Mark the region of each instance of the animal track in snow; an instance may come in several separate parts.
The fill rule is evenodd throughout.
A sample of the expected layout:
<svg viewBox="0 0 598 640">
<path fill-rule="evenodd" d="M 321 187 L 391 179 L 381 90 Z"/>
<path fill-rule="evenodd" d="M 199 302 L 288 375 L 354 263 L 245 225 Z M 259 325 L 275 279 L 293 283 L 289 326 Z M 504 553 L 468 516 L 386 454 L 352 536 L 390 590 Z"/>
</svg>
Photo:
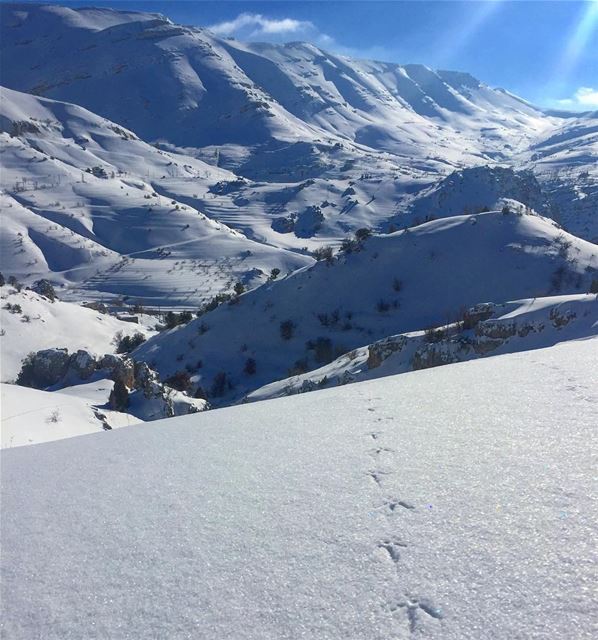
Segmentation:
<svg viewBox="0 0 598 640">
<path fill-rule="evenodd" d="M 380 487 L 382 482 L 382 478 L 387 475 L 391 475 L 393 473 L 388 471 L 376 470 L 371 470 L 367 474 L 376 484 L 376 485 Z"/>
<path fill-rule="evenodd" d="M 388 556 L 395 564 L 399 562 L 400 558 L 400 548 L 405 548 L 408 546 L 400 541 L 387 539 L 379 543 L 378 547 L 386 552 Z"/>
<path fill-rule="evenodd" d="M 440 620 L 445 616 L 440 608 L 434 606 L 432 602 L 426 598 L 420 599 L 416 598 L 406 597 L 405 599 L 398 602 L 390 607 L 393 613 L 399 610 L 405 610 L 410 632 L 415 634 L 421 626 L 425 617 L 431 618 L 435 620 Z"/>
<path fill-rule="evenodd" d="M 379 457 L 383 454 L 387 454 L 394 453 L 394 450 L 390 448 L 386 447 L 375 447 L 368 452 L 371 457 L 375 459 Z"/>
<path fill-rule="evenodd" d="M 441 609 L 436 607 L 426 598 L 418 598 L 406 595 L 405 598 L 390 605 L 390 610 L 394 617 L 398 610 L 406 612 L 406 622 L 411 635 L 425 631 L 426 619 L 438 621 L 444 617 Z M 393 537 L 388 537 L 378 542 L 377 547 L 392 562 L 398 577 L 399 573 L 399 564 L 401 560 L 401 550 L 407 548 L 407 544 Z M 407 501 L 393 497 L 387 497 L 381 508 L 387 509 L 387 515 L 393 514 L 399 507 L 408 510 L 415 510 L 416 506 Z M 393 473 L 376 468 L 367 472 L 367 476 L 382 490 L 382 482 L 384 477 Z M 367 452 L 371 458 L 378 460 L 383 453 L 396 453 L 394 449 L 377 444 Z M 365 434 L 374 441 L 378 441 L 384 432 L 373 431 Z"/>
<path fill-rule="evenodd" d="M 396 507 L 401 507 L 410 510 L 415 510 L 415 506 L 409 502 L 404 500 L 394 499 L 389 499 L 385 503 L 388 509 L 393 512 L 398 508 Z"/>
</svg>

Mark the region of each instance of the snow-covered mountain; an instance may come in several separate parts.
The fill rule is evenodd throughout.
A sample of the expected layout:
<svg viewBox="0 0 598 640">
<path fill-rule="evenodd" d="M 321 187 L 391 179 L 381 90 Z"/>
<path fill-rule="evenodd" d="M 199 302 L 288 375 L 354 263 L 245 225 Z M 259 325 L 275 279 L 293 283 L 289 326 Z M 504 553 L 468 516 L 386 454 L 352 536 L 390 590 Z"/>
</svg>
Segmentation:
<svg viewBox="0 0 598 640">
<path fill-rule="evenodd" d="M 215 182 L 235 179 L 233 175 L 196 159 L 162 151 L 138 139 L 135 134 L 80 107 L 3 89 L 0 110 L 0 136 L 3 142 L 0 205 L 2 209 L 0 269 L 25 281 L 51 276 L 54 283 L 68 286 L 71 298 L 110 298 L 110 294 L 129 295 L 151 305 L 195 307 L 241 280 L 248 288 L 263 282 L 273 267 L 284 273 L 313 262 L 311 258 L 251 240 L 223 224 L 210 219 L 195 208 L 176 199 L 177 184 L 184 183 L 197 197 L 204 196 Z"/>
<path fill-rule="evenodd" d="M 140 346 L 134 356 L 149 363 L 165 377 L 185 367 L 193 373 L 195 382 L 216 400 L 221 397 L 238 398 L 269 382 L 314 369 L 344 353 L 390 335 L 423 329 L 460 320 L 464 310 L 480 302 L 501 303 L 518 299 L 589 291 L 598 266 L 598 247 L 560 230 L 554 221 L 532 214 L 499 211 L 441 219 L 390 235 L 376 236 L 355 244 L 336 259 L 324 260 L 294 273 L 280 281 L 265 285 L 203 316 L 185 326 L 157 336 Z"/>
<path fill-rule="evenodd" d="M 598 339 L 564 343 L 548 349 L 452 365 L 319 392 L 5 451 L 2 455 L 2 631 L 7 638 L 227 638 L 261 640 L 288 638 L 378 640 L 423 637 L 440 640 L 593 638 L 598 610 L 591 586 L 595 579 L 595 508 L 592 485 L 595 466 L 590 436 L 596 425 Z"/>
<path fill-rule="evenodd" d="M 3 82 L 13 88 L 78 104 L 132 129 L 146 140 L 165 140 L 178 146 L 257 145 L 282 142 L 306 145 L 319 141 L 332 147 L 338 140 L 433 162 L 473 162 L 476 155 L 486 154 L 486 160 L 508 157 L 535 134 L 550 128 L 550 120 L 535 108 L 504 91 L 492 90 L 467 74 L 444 71 L 435 72 L 421 65 L 403 65 L 352 60 L 327 53 L 310 44 L 296 43 L 281 46 L 242 43 L 218 38 L 203 29 L 172 24 L 165 16 L 80 9 L 18 6 L 4 9 L 2 48 L 6 69 Z M 460 142 L 459 127 L 465 127 L 478 152 Z M 434 141 L 437 158 L 428 153 Z M 117 101 L 111 98 L 115 95 L 127 97 Z"/>
</svg>

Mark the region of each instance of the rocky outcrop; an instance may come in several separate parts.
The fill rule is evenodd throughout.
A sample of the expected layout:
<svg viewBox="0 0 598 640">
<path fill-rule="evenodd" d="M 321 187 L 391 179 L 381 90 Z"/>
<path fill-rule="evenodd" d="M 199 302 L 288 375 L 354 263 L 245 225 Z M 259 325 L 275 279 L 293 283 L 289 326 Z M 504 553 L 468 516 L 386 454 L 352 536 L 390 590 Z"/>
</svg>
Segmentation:
<svg viewBox="0 0 598 640">
<path fill-rule="evenodd" d="M 461 360 L 447 345 L 437 344 L 427 344 L 418 349 L 414 354 L 411 362 L 411 366 L 414 371 L 417 370 L 426 369 L 453 363 Z"/>
<path fill-rule="evenodd" d="M 577 317 L 576 313 L 570 309 L 561 309 L 558 307 L 552 309 L 549 316 L 552 323 L 555 328 L 559 329 L 565 326 L 570 322 Z"/>
<path fill-rule="evenodd" d="M 55 348 L 41 350 L 35 353 L 30 353 L 23 362 L 22 367 L 16 381 L 19 385 L 42 389 L 56 384 L 64 378 L 67 373 L 70 361 L 70 357 L 66 348 Z"/>
<path fill-rule="evenodd" d="M 88 380 L 97 369 L 98 367 L 98 363 L 95 357 L 85 350 L 79 350 L 70 356 L 67 374 L 77 379 L 84 380 Z"/>
<path fill-rule="evenodd" d="M 480 337 L 504 340 L 517 334 L 517 323 L 514 321 L 510 322 L 498 321 L 485 321 L 478 324 L 475 329 L 475 336 Z"/>
<path fill-rule="evenodd" d="M 367 363 L 368 369 L 373 369 L 379 367 L 389 356 L 403 348 L 407 341 L 407 337 L 402 335 L 398 336 L 393 336 L 369 345 L 368 350 L 368 356 Z"/>
<path fill-rule="evenodd" d="M 135 364 L 132 359 L 124 355 L 106 354 L 101 358 L 98 368 L 102 370 L 108 370 L 110 373 L 109 377 L 116 382 L 120 380 L 127 388 L 131 389 L 135 387 Z"/>
<path fill-rule="evenodd" d="M 17 384 L 42 389 L 59 386 L 63 387 L 94 379 L 108 378 L 114 381 L 114 387 L 110 394 L 108 405 L 112 410 L 131 413 L 144 420 L 164 418 L 202 411 L 209 408 L 207 401 L 190 397 L 184 393 L 171 388 L 160 381 L 159 374 L 151 369 L 145 362 L 135 362 L 126 355 L 108 354 L 98 357 L 82 349 L 70 355 L 67 349 L 47 349 L 29 355 L 23 364 L 21 372 L 17 380 Z"/>
</svg>

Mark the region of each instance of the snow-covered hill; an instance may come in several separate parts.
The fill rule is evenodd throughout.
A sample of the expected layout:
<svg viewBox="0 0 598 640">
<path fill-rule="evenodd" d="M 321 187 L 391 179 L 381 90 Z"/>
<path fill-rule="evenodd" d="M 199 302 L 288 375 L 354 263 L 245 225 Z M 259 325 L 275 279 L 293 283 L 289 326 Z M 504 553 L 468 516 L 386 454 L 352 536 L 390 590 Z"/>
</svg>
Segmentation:
<svg viewBox="0 0 598 640">
<path fill-rule="evenodd" d="M 310 263 L 310 258 L 247 239 L 244 235 L 208 218 L 194 207 L 176 200 L 177 184 L 185 184 L 199 199 L 218 180 L 234 180 L 233 175 L 186 156 L 170 155 L 138 139 L 135 134 L 80 107 L 3 89 L 0 111 L 0 136 L 3 142 L 0 205 L 2 209 L 0 268 L 26 281 L 45 276 L 70 288 L 70 297 L 91 299 L 128 294 L 149 305 L 196 307 L 214 295 L 230 289 L 237 280 L 250 288 L 264 281 L 273 267 L 284 273 Z"/>
<path fill-rule="evenodd" d="M 106 379 L 85 385 L 70 388 L 60 392 L 50 392 L 9 384 L 0 383 L 0 397 L 2 404 L 0 415 L 1 435 L 0 448 L 10 448 L 52 441 L 90 433 L 96 433 L 117 427 L 130 426 L 142 421 L 130 414 L 110 410 L 104 407 L 113 384 Z"/>
<path fill-rule="evenodd" d="M 318 369 L 269 384 L 249 394 L 248 400 L 253 401 L 313 391 L 324 388 L 383 377 L 415 370 L 447 365 L 472 359 L 542 348 L 564 341 L 584 339 L 598 335 L 598 299 L 595 293 L 564 296 L 554 296 L 517 301 L 500 305 L 480 304 L 465 312 L 459 322 L 425 331 L 419 331 L 391 336 L 344 354 L 332 362 Z"/>
<path fill-rule="evenodd" d="M 285 638 L 379 640 L 421 637 L 443 640 L 593 638 L 598 611 L 592 589 L 595 578 L 596 509 L 591 482 L 596 467 L 590 440 L 596 424 L 598 340 L 564 343 L 548 349 L 469 362 L 329 390 L 30 447 L 13 448 L 2 453 L 2 630 L 6 638 L 164 638 L 197 637 L 271 640 Z"/>
<path fill-rule="evenodd" d="M 5 382 L 14 382 L 21 368 L 22 361 L 29 353 L 48 348 L 67 348 L 71 351 L 82 349 L 99 354 L 112 353 L 116 350 L 115 337 L 118 333 L 127 336 L 138 332 L 147 337 L 156 332 L 140 324 L 133 324 L 79 305 L 58 300 L 53 302 L 31 290 L 23 290 L 19 292 L 12 286 L 7 285 L 0 288 L 0 381 Z"/>
<path fill-rule="evenodd" d="M 135 357 L 147 361 L 164 376 L 185 368 L 192 372 L 194 381 L 214 398 L 236 399 L 270 382 L 314 369 L 353 349 L 398 333 L 421 330 L 461 319 L 463 310 L 481 302 L 497 303 L 556 294 L 589 292 L 598 264 L 597 246 L 565 233 L 551 220 L 531 214 L 491 212 L 436 220 L 402 232 L 372 237 L 336 260 L 324 261 L 240 297 L 234 305 L 226 304 L 186 325 L 149 340 L 134 352 Z"/>
</svg>

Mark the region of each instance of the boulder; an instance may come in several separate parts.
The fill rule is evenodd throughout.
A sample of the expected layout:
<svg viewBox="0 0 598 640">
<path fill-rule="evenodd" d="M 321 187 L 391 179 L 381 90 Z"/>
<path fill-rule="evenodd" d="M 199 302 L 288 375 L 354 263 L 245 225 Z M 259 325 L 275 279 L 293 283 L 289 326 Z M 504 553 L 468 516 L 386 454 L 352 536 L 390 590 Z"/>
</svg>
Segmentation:
<svg viewBox="0 0 598 640">
<path fill-rule="evenodd" d="M 70 356 L 68 367 L 68 377 L 78 380 L 87 380 L 96 370 L 98 366 L 98 362 L 94 356 L 85 350 L 79 350 Z"/>
<path fill-rule="evenodd" d="M 67 348 L 52 348 L 39 351 L 28 356 L 23 363 L 21 371 L 17 379 L 17 384 L 31 387 L 41 389 L 54 385 L 63 379 L 68 370 L 70 359 Z"/>
</svg>

